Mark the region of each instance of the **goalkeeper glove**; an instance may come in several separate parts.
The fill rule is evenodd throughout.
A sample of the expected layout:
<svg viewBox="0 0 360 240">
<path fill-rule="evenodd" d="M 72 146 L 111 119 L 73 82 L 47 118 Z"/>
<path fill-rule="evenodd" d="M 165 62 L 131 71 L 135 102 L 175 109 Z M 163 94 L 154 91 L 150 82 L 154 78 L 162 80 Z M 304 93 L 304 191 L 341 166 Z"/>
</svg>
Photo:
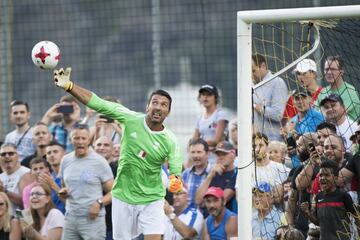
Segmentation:
<svg viewBox="0 0 360 240">
<path fill-rule="evenodd" d="M 73 83 L 70 79 L 71 69 L 70 67 L 65 69 L 65 72 L 63 68 L 62 68 L 58 70 L 54 70 L 54 81 L 55 85 L 69 92 L 70 91 L 71 91 L 73 87 Z"/>
<path fill-rule="evenodd" d="M 182 181 L 179 177 L 172 175 L 170 175 L 169 179 L 169 181 L 170 179 L 168 188 L 169 192 L 174 193 L 178 193 L 182 191 L 183 189 L 183 185 Z"/>
</svg>

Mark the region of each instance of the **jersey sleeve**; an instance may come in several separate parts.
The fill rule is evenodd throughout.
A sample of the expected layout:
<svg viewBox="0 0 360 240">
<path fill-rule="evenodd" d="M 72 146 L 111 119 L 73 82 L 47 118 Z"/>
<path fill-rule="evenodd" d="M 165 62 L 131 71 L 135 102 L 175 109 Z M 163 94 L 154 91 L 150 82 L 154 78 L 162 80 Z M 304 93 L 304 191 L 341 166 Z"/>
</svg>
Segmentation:
<svg viewBox="0 0 360 240">
<path fill-rule="evenodd" d="M 181 153 L 179 145 L 174 135 L 172 134 L 170 134 L 170 151 L 168 157 L 168 159 L 170 174 L 173 174 L 177 176 L 181 176 L 182 168 L 182 164 L 183 162 Z"/>
<path fill-rule="evenodd" d="M 112 101 L 107 101 L 99 97 L 94 93 L 93 93 L 91 98 L 89 102 L 87 104 L 88 107 L 106 116 L 116 120 L 120 122 L 121 123 L 123 123 L 128 119 L 139 115 L 139 113 L 130 110 L 124 106 L 118 103 L 110 102 Z"/>
</svg>

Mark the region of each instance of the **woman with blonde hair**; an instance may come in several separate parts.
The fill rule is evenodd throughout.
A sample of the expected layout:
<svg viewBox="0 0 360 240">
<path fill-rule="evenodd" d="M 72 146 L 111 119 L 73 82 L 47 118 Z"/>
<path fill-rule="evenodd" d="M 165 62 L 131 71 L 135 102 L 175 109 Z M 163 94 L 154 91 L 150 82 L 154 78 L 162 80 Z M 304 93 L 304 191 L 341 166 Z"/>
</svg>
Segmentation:
<svg viewBox="0 0 360 240">
<path fill-rule="evenodd" d="M 29 240 L 60 240 L 64 224 L 64 216 L 61 211 L 57 209 L 51 199 L 51 190 L 49 186 L 41 183 L 37 183 L 31 190 L 30 195 L 30 206 L 31 214 L 33 219 L 33 223 L 34 224 L 30 225 L 23 220 L 21 220 L 21 227 L 25 237 Z"/>
<path fill-rule="evenodd" d="M 20 240 L 21 238 L 21 231 L 19 221 L 12 216 L 12 208 L 11 203 L 8 197 L 4 192 L 0 192 L 0 239 L 3 240 Z"/>
</svg>

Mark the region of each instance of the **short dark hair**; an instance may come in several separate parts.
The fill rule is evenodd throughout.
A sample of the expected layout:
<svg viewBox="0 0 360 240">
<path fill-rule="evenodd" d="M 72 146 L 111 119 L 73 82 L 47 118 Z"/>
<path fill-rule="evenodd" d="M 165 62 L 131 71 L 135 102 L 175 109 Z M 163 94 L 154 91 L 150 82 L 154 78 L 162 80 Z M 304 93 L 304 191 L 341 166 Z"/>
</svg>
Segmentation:
<svg viewBox="0 0 360 240">
<path fill-rule="evenodd" d="M 194 139 L 190 140 L 189 145 L 189 147 L 195 145 L 199 144 L 203 145 L 205 152 L 208 152 L 209 150 L 209 146 L 207 142 L 203 139 L 201 138 L 196 138 L 198 139 Z"/>
<path fill-rule="evenodd" d="M 340 70 L 343 70 L 343 65 L 344 67 L 343 60 L 341 57 L 342 56 L 336 55 L 334 56 L 330 56 L 326 57 L 326 61 L 325 59 L 326 62 L 330 62 L 330 63 L 334 61 L 337 61 L 337 65 Z"/>
<path fill-rule="evenodd" d="M 167 91 L 160 89 L 153 91 L 150 95 L 148 99 L 148 105 L 149 105 L 151 100 L 154 95 L 158 95 L 166 97 L 169 101 L 169 111 L 171 110 L 172 100 L 171 96 L 170 95 Z"/>
<path fill-rule="evenodd" d="M 89 126 L 90 125 L 79 122 L 76 122 L 73 126 L 73 128 L 72 126 L 73 130 L 78 129 L 84 129 L 89 131 Z"/>
<path fill-rule="evenodd" d="M 336 131 L 336 126 L 333 124 L 327 121 L 325 121 L 321 122 L 318 126 L 317 124 L 316 131 L 317 131 L 327 128 L 331 130 L 332 132 L 336 134 L 337 130 Z"/>
<path fill-rule="evenodd" d="M 44 122 L 38 121 L 40 122 L 36 122 L 34 125 L 34 127 L 37 126 L 46 126 L 47 128 L 47 124 L 44 123 Z"/>
<path fill-rule="evenodd" d="M 266 60 L 264 56 L 258 53 L 257 54 L 253 54 L 252 56 L 252 60 L 253 60 L 256 66 L 260 66 L 262 63 L 267 64 Z"/>
<path fill-rule="evenodd" d="M 269 141 L 268 136 L 266 134 L 259 132 L 255 132 L 257 133 L 253 134 L 252 138 L 253 144 L 255 144 L 255 140 L 258 139 L 264 140 L 265 144 L 268 145 Z"/>
<path fill-rule="evenodd" d="M 47 147 L 50 146 L 61 146 L 59 147 L 63 148 L 63 150 L 66 150 L 66 147 L 62 144 L 61 144 L 57 141 L 55 140 L 54 140 L 50 141 L 50 142 L 47 146 Z"/>
<path fill-rule="evenodd" d="M 325 157 L 324 156 L 320 165 L 320 169 L 324 168 L 328 168 L 331 169 L 331 173 L 332 172 L 334 176 L 338 176 L 339 172 L 339 168 L 337 163 L 334 161 L 330 160 Z"/>
<path fill-rule="evenodd" d="M 45 167 L 46 167 L 50 170 L 51 168 L 49 164 L 45 158 L 41 157 L 36 157 L 32 159 L 29 164 L 30 168 L 32 168 L 32 165 L 40 163 L 43 163 Z"/>
<path fill-rule="evenodd" d="M 11 108 L 18 105 L 23 105 L 25 106 L 27 111 L 29 112 L 30 108 L 29 110 L 29 106 L 27 102 L 19 100 L 13 100 L 10 104 L 10 108 Z"/>
</svg>

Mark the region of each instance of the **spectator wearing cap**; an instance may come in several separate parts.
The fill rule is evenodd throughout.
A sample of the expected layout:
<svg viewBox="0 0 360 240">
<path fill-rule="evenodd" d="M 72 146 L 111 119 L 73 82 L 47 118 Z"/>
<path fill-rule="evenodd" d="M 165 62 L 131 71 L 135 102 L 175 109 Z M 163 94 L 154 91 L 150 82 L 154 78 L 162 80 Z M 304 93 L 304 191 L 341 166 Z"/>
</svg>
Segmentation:
<svg viewBox="0 0 360 240">
<path fill-rule="evenodd" d="M 264 132 L 268 136 L 270 140 L 276 140 L 281 141 L 283 140 L 280 134 L 280 130 L 281 122 L 286 103 L 288 96 L 288 89 L 284 80 L 279 77 L 274 78 L 271 72 L 268 68 L 265 57 L 259 54 L 252 55 L 252 79 L 254 85 L 272 79 L 271 81 L 256 88 L 254 88 L 253 98 L 254 120 L 254 132 L 259 131 Z"/>
<path fill-rule="evenodd" d="M 318 85 L 317 80 L 317 67 L 315 62 L 311 59 L 304 59 L 296 65 L 295 69 L 293 71 L 297 79 L 301 86 L 311 93 L 312 102 L 313 106 L 315 102 L 316 102 L 317 98 L 323 87 Z M 285 110 L 283 116 L 284 120 L 289 120 L 297 114 L 297 109 L 294 105 L 293 100 L 293 96 L 291 95 L 288 99 Z"/>
<path fill-rule="evenodd" d="M 347 112 L 346 108 L 342 99 L 339 95 L 333 93 L 329 95 L 322 100 L 319 105 L 321 111 L 325 117 L 326 121 L 333 123 L 336 126 L 337 134 L 343 138 L 346 147 L 346 151 L 351 152 L 351 144 L 350 137 L 355 133 L 357 128 L 357 124 L 347 116 Z"/>
<path fill-rule="evenodd" d="M 209 187 L 218 187 L 223 189 L 225 197 L 224 199 L 227 207 L 234 212 L 237 212 L 237 205 L 235 195 L 235 188 L 237 173 L 234 163 L 236 157 L 235 148 L 230 142 L 226 141 L 222 141 L 216 146 L 215 153 L 217 157 L 217 161 L 206 178 L 199 187 L 196 193 L 195 199 L 197 204 L 201 204 L 203 202 L 205 194 Z"/>
<path fill-rule="evenodd" d="M 189 157 L 192 163 L 192 167 L 185 169 L 182 175 L 183 181 L 188 188 L 189 203 L 191 207 L 198 207 L 198 204 L 196 204 L 195 197 L 198 188 L 207 177 L 211 170 L 211 166 L 208 161 L 209 153 L 209 147 L 206 141 L 200 138 L 195 140 L 191 140 L 189 144 Z"/>
<path fill-rule="evenodd" d="M 229 210 L 225 206 L 225 196 L 224 192 L 221 188 L 215 187 L 211 187 L 205 192 L 204 199 L 205 205 L 210 215 L 205 221 L 202 233 L 203 234 L 202 239 L 205 240 L 220 240 L 229 239 L 233 237 L 237 237 L 237 215 Z"/>
<path fill-rule="evenodd" d="M 298 112 L 294 117 L 290 119 L 290 124 L 294 124 L 294 129 L 296 134 L 301 135 L 308 132 L 315 132 L 317 125 L 324 121 L 324 118 L 321 113 L 316 110 L 312 107 L 312 102 L 311 93 L 305 89 L 301 88 L 295 91 L 292 95 L 294 100 L 294 104 Z"/>
<path fill-rule="evenodd" d="M 344 67 L 343 59 L 339 56 L 330 56 L 326 58 L 324 65 L 324 73 L 325 81 L 329 84 L 327 87 L 323 88 L 318 97 L 317 101 L 315 105 L 319 106 L 321 101 L 329 95 L 333 93 L 338 94 L 342 99 L 344 103 L 345 108 L 351 120 L 355 121 L 359 118 L 360 112 L 360 100 L 357 91 L 354 86 L 349 83 L 345 82 L 343 78 L 345 72 Z"/>
<path fill-rule="evenodd" d="M 173 203 L 172 207 L 165 199 L 164 210 L 165 214 L 167 215 L 167 219 L 165 221 L 165 227 L 164 240 L 170 240 L 193 239 L 198 239 L 201 233 L 201 230 L 204 220 L 203 216 L 200 211 L 196 208 L 192 208 L 188 203 L 188 191 L 185 184 L 180 192 L 173 194 Z"/>
<path fill-rule="evenodd" d="M 280 220 L 283 213 L 277 209 L 273 204 L 273 194 L 272 187 L 269 183 L 261 181 L 256 184 L 252 191 L 252 203 L 253 207 L 252 224 L 252 233 L 253 239 L 263 239 L 270 240 L 275 238 L 276 233 L 276 229 L 280 226 L 281 222 Z"/>
<path fill-rule="evenodd" d="M 226 138 L 228 134 L 228 124 L 229 120 L 228 115 L 220 106 L 220 100 L 221 100 L 218 88 L 215 85 L 207 84 L 200 87 L 199 91 L 198 100 L 204 108 L 204 110 L 200 117 L 198 117 L 192 139 L 196 139 L 201 138 L 205 140 L 208 144 L 212 151 L 218 143 Z M 214 164 L 216 160 L 216 156 L 214 154 L 210 154 L 209 159 L 211 164 Z"/>
</svg>

